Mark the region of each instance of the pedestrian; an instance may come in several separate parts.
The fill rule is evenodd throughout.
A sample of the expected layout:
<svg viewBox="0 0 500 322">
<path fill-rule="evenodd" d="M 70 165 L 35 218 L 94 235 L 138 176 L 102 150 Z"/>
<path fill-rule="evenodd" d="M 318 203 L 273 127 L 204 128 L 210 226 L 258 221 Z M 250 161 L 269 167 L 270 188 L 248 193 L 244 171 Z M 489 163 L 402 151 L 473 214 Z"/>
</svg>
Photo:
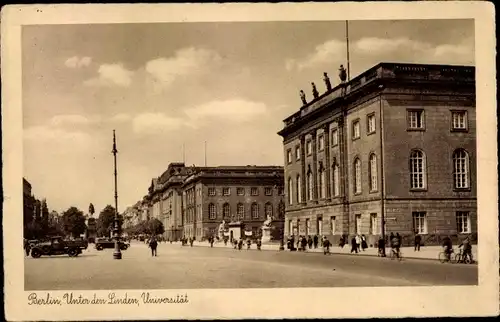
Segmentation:
<svg viewBox="0 0 500 322">
<path fill-rule="evenodd" d="M 396 237 L 398 240 L 399 245 L 402 246 L 402 238 L 399 233 L 396 233 Z"/>
<path fill-rule="evenodd" d="M 298 251 L 301 251 L 301 241 L 302 237 L 300 234 L 297 240 L 297 247 Z"/>
<path fill-rule="evenodd" d="M 260 250 L 261 250 L 261 246 L 262 244 L 261 239 L 258 239 L 257 242 L 257 249 Z M 282 240 L 281 243 L 283 242 Z"/>
<path fill-rule="evenodd" d="M 355 237 L 356 247 L 357 247 L 357 251 L 360 251 L 361 242 L 361 238 L 359 234 L 358 233 Z"/>
<path fill-rule="evenodd" d="M 324 255 L 329 254 L 330 254 L 330 242 L 326 237 L 325 235 L 323 238 L 323 244 L 322 242 L 323 247 Z"/>
<path fill-rule="evenodd" d="M 361 243 L 362 249 L 364 252 L 367 247 L 368 249 L 368 247 L 365 235 L 363 234 L 361 237 Z"/>
<path fill-rule="evenodd" d="M 308 239 L 308 245 L 309 249 L 311 249 L 313 245 L 313 240 L 311 236 L 309 236 Z"/>
<path fill-rule="evenodd" d="M 210 244 L 211 248 L 213 248 L 214 240 L 214 239 L 215 238 L 211 237 L 208 239 L 210 240 Z"/>
<path fill-rule="evenodd" d="M 314 245 L 315 250 L 318 246 L 319 238 L 317 234 L 314 236 L 314 237 L 313 241 Z"/>
<path fill-rule="evenodd" d="M 30 251 L 30 245 L 28 240 L 26 239 L 24 239 L 24 249 L 27 257 L 28 255 L 29 257 Z"/>
<path fill-rule="evenodd" d="M 378 255 L 382 257 L 386 257 L 385 248 L 385 242 L 384 238 L 381 237 L 383 236 L 380 236 L 377 244 L 378 248 Z"/>
<path fill-rule="evenodd" d="M 302 251 L 306 251 L 307 247 L 307 240 L 305 236 L 303 236 L 301 242 Z"/>
<path fill-rule="evenodd" d="M 355 252 L 356 254 L 358 253 L 358 249 L 356 239 L 356 237 L 353 237 L 351 240 L 351 253 Z"/>
<path fill-rule="evenodd" d="M 152 237 L 149 242 L 149 247 L 151 248 L 151 252 L 152 256 L 157 256 L 157 247 L 158 243 L 155 237 Z"/>
<path fill-rule="evenodd" d="M 247 240 L 247 250 L 249 250 L 251 246 L 251 240 L 249 237 Z"/>
<path fill-rule="evenodd" d="M 414 239 L 414 251 L 420 251 L 421 241 L 421 237 L 418 233 L 417 231 Z"/>
<path fill-rule="evenodd" d="M 345 246 L 345 240 L 344 236 L 341 236 L 339 242 L 339 247 L 342 248 Z"/>
<path fill-rule="evenodd" d="M 238 250 L 242 251 L 241 250 L 243 245 L 243 241 L 241 237 L 240 240 L 238 242 Z"/>
</svg>

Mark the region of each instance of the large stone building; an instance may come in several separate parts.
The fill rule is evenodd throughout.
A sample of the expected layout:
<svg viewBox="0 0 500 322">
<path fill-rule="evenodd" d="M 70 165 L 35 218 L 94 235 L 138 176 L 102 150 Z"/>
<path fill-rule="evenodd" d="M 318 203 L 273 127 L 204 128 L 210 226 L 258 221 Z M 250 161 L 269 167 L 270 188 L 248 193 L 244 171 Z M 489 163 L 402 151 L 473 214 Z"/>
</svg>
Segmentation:
<svg viewBox="0 0 500 322">
<path fill-rule="evenodd" d="M 411 243 L 415 232 L 421 234 L 425 244 L 437 244 L 443 236 L 448 235 L 455 239 L 471 234 L 475 241 L 477 234 L 475 86 L 475 67 L 386 63 L 380 63 L 346 83 L 342 83 L 302 106 L 299 111 L 284 120 L 284 128 L 278 133 L 284 138 L 286 210 L 285 235 L 325 235 L 336 244 L 342 235 L 364 234 L 372 245 L 381 234 L 400 233 L 405 244 Z"/>
<path fill-rule="evenodd" d="M 184 236 L 189 237 L 194 237 L 199 241 L 211 236 L 222 238 L 226 236 L 231 239 L 248 236 L 261 237 L 264 221 L 268 224 L 271 231 L 271 240 L 281 240 L 283 235 L 284 213 L 283 168 L 275 166 L 222 166 L 199 168 L 197 172 L 188 177 L 183 185 Z"/>
</svg>

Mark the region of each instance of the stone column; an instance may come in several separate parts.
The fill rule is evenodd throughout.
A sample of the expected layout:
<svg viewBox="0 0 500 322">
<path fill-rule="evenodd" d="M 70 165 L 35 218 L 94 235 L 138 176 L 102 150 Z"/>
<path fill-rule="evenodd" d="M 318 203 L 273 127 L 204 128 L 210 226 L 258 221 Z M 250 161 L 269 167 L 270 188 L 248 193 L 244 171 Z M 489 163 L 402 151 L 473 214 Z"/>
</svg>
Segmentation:
<svg viewBox="0 0 500 322">
<path fill-rule="evenodd" d="M 314 129 L 311 133 L 312 139 L 311 137 L 312 149 L 312 155 L 313 159 L 312 166 L 313 186 L 313 201 L 318 201 L 318 179 L 317 174 L 318 176 L 317 165 L 317 140 L 316 129 Z"/>
<path fill-rule="evenodd" d="M 306 186 L 306 163 L 305 161 L 306 157 L 305 148 L 305 136 L 303 133 L 300 138 L 300 151 L 301 157 L 300 155 L 301 161 L 300 159 L 301 165 L 301 196 L 302 200 L 298 201 L 300 203 L 304 203 L 307 195 Z"/>
<path fill-rule="evenodd" d="M 323 134 L 324 136 L 325 148 L 324 152 L 325 158 L 325 169 L 326 179 L 324 183 L 326 186 L 326 199 L 330 201 L 332 195 L 331 190 L 331 177 L 330 156 L 330 144 L 329 140 L 330 136 L 329 128 L 329 124 L 325 124 L 323 128 L 324 132 Z"/>
</svg>

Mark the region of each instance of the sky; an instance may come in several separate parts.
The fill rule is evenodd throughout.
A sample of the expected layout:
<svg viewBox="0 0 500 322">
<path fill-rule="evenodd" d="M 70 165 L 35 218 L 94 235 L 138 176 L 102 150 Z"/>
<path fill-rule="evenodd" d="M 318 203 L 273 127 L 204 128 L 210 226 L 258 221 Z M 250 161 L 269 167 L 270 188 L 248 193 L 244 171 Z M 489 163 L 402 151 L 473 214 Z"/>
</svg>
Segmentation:
<svg viewBox="0 0 500 322">
<path fill-rule="evenodd" d="M 118 203 L 120 211 L 140 200 L 145 195 L 153 177 L 159 177 L 171 162 L 183 162 L 184 156 L 186 165 L 204 166 L 204 142 L 207 141 L 207 165 L 284 165 L 282 138 L 276 134 L 283 126 L 282 120 L 301 107 L 299 92 L 303 88 L 309 100 L 312 96 L 310 83 L 315 82 L 320 94 L 324 92 L 323 72 L 328 72 L 334 87 L 338 82 L 337 72 L 340 64 L 346 65 L 345 21 L 281 22 L 118 24 L 45 25 L 22 26 L 22 44 L 24 177 L 32 184 L 34 195 L 40 199 L 46 197 L 49 208 L 61 212 L 74 205 L 87 213 L 89 203 L 94 203 L 97 213 L 108 204 L 114 204 L 112 133 L 116 130 L 118 154 Z M 396 62 L 474 65 L 474 20 L 403 20 L 399 21 L 349 21 L 349 33 L 351 78 L 380 62 Z"/>
</svg>

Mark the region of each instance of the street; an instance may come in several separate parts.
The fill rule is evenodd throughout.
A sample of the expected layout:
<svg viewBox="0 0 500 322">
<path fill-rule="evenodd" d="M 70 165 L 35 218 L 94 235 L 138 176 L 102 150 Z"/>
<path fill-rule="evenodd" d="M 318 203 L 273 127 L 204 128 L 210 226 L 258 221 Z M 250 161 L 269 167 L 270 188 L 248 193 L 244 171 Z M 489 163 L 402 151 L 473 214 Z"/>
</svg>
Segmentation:
<svg viewBox="0 0 500 322">
<path fill-rule="evenodd" d="M 95 250 L 92 245 L 79 256 L 75 258 L 65 256 L 43 257 L 36 259 L 25 257 L 25 290 L 94 290 L 117 289 L 173 289 L 206 288 L 261 288 L 284 287 L 339 287 L 374 286 L 477 285 L 477 265 L 451 264 L 442 264 L 436 261 L 412 259 L 406 259 L 400 262 L 384 258 L 333 254 L 326 256 L 320 253 L 309 253 L 244 250 L 239 251 L 231 248 L 183 247 L 178 244 L 160 244 L 158 248 L 158 257 L 152 257 L 146 244 L 133 242 L 131 247 L 123 253 L 123 260 L 113 260 L 113 249 Z"/>
</svg>

